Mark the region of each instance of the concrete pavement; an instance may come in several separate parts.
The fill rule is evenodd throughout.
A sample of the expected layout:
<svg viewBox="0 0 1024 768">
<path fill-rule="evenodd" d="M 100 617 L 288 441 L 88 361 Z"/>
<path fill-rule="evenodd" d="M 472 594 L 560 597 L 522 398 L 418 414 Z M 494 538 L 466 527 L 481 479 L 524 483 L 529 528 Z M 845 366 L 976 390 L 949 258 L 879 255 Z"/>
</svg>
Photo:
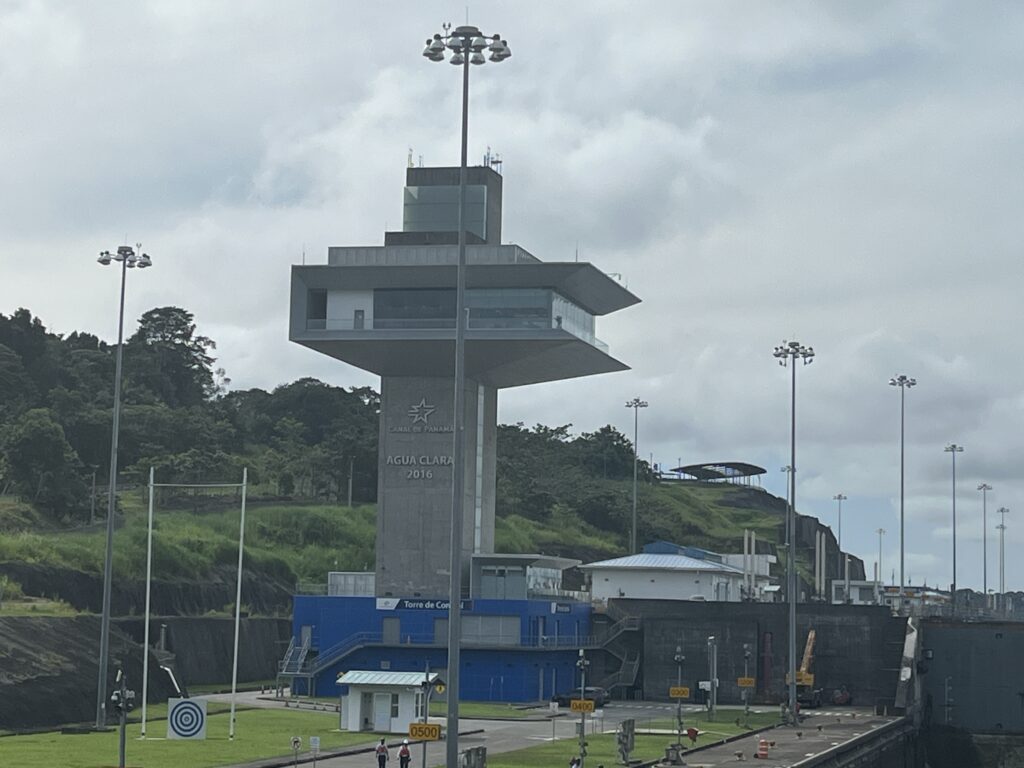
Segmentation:
<svg viewBox="0 0 1024 768">
<path fill-rule="evenodd" d="M 844 708 L 809 712 L 799 728 L 779 727 L 762 734 L 743 737 L 733 742 L 699 749 L 685 754 L 686 765 L 692 768 L 715 768 L 743 761 L 755 761 L 760 768 L 784 768 L 896 719 L 873 716 L 867 708 Z M 460 750 L 485 745 L 490 755 L 508 752 L 554 739 L 573 739 L 576 735 L 577 718 L 565 716 L 542 721 L 462 719 L 460 731 Z M 598 730 L 611 731 L 624 719 L 633 718 L 637 720 L 663 718 L 675 712 L 675 706 L 667 703 L 617 702 L 604 708 L 604 717 L 593 723 Z M 349 748 L 352 753 L 332 757 L 322 756 L 317 760 L 317 768 L 375 768 L 376 764 L 372 751 L 377 738 L 369 734 L 366 743 Z M 443 766 L 446 756 L 445 742 L 426 743 L 426 766 Z M 283 707 L 280 701 L 269 700 L 256 694 L 239 694 L 238 705 L 269 707 Z M 275 765 L 291 765 L 291 761 L 278 758 L 240 764 L 231 768 L 262 768 Z M 758 741 L 762 737 L 774 742 L 767 760 L 756 760 Z M 420 768 L 424 745 L 413 745 L 412 767 Z M 312 756 L 306 752 L 299 755 L 300 765 L 312 766 Z M 402 736 L 388 737 L 388 745 L 400 743 Z M 690 706 L 685 708 L 690 714 L 703 708 Z M 396 748 L 391 748 L 393 763 L 397 765 Z M 722 707 L 723 715 L 733 709 Z M 431 718 L 436 722 L 442 722 L 443 718 Z M 223 700 L 223 696 L 210 697 Z"/>
</svg>

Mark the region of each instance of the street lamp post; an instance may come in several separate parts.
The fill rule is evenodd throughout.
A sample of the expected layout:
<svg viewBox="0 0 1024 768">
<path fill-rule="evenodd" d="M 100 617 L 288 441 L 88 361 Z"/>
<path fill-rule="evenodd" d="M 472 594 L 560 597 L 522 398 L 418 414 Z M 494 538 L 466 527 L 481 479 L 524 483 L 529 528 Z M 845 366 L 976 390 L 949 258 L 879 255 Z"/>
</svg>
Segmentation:
<svg viewBox="0 0 1024 768">
<path fill-rule="evenodd" d="M 789 550 L 787 554 L 787 571 L 789 610 L 788 655 L 789 683 L 789 717 L 792 725 L 797 725 L 796 702 L 796 556 L 795 508 L 796 448 L 796 361 L 801 359 L 804 365 L 812 363 L 815 354 L 812 347 L 806 347 L 796 341 L 785 341 L 775 348 L 773 354 L 781 366 L 791 368 L 791 425 L 790 436 L 791 460 L 789 466 L 789 501 L 787 515 L 789 532 Z"/>
<path fill-rule="evenodd" d="M 648 407 L 648 403 L 635 396 L 634 398 L 626 403 L 625 407 L 634 409 L 634 442 L 633 482 L 632 505 L 632 518 L 630 538 L 630 554 L 636 554 L 638 550 L 637 527 L 637 483 L 638 461 L 638 413 L 639 409 Z"/>
<path fill-rule="evenodd" d="M 901 374 L 890 379 L 888 385 L 900 387 L 900 537 L 900 582 L 898 595 L 899 601 L 899 610 L 902 614 L 904 606 L 905 578 L 904 573 L 905 551 L 904 503 L 905 499 L 905 397 L 906 390 L 917 385 L 916 379 Z"/>
<path fill-rule="evenodd" d="M 839 493 L 832 498 L 837 501 L 838 529 L 837 545 L 841 556 L 842 552 L 842 545 L 841 532 L 842 534 L 841 520 L 842 502 L 848 498 L 848 497 L 841 493 Z"/>
<path fill-rule="evenodd" d="M 956 522 L 956 455 L 964 450 L 962 446 L 952 443 L 944 447 L 944 451 L 951 454 L 952 462 L 952 579 L 951 590 L 952 606 L 954 614 L 956 613 L 957 569 Z"/>
<path fill-rule="evenodd" d="M 983 500 L 983 595 L 987 597 L 988 593 L 987 586 L 987 492 L 992 490 L 992 486 L 986 483 L 980 483 L 976 489 L 982 492 Z"/>
<path fill-rule="evenodd" d="M 451 691 L 448 697 L 446 756 L 448 765 L 457 765 L 459 761 L 458 741 L 461 618 L 463 516 L 465 473 L 465 453 L 464 416 L 466 307 L 465 292 L 466 250 L 466 192 L 467 178 L 469 77 L 470 64 L 483 65 L 487 59 L 497 64 L 512 55 L 507 43 L 496 34 L 486 38 L 476 26 L 458 26 L 452 32 L 450 24 L 444 24 L 442 34 L 436 34 L 428 41 L 422 55 L 434 62 L 445 61 L 445 50 L 451 50 L 450 64 L 462 67 L 461 151 L 459 185 L 458 229 L 458 257 L 456 273 L 456 292 L 453 419 L 453 457 L 448 644 L 448 683 Z M 491 51 L 489 58 L 484 56 L 484 49 Z"/>
<path fill-rule="evenodd" d="M 118 324 L 118 340 L 115 359 L 115 371 L 107 514 L 99 657 L 99 667 L 97 691 L 95 728 L 102 728 L 106 726 L 107 682 L 112 576 L 114 519 L 116 502 L 117 459 L 121 397 L 125 287 L 127 270 L 133 268 L 145 269 L 153 264 L 151 258 L 141 251 L 141 244 L 137 243 L 134 249 L 127 245 L 118 247 L 114 254 L 103 250 L 96 261 L 107 267 L 112 261 L 120 263 L 121 273 Z"/>
</svg>

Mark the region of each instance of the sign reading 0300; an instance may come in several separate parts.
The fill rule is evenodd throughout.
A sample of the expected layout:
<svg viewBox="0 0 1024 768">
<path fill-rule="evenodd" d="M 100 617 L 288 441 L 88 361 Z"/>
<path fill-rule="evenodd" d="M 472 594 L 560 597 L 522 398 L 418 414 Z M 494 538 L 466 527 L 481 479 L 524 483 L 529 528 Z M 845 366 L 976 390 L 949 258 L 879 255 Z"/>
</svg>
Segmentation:
<svg viewBox="0 0 1024 768">
<path fill-rule="evenodd" d="M 426 741 L 433 740 L 439 740 L 441 736 L 441 727 L 439 724 L 419 723 L 410 723 L 408 734 L 409 738 Z"/>
</svg>

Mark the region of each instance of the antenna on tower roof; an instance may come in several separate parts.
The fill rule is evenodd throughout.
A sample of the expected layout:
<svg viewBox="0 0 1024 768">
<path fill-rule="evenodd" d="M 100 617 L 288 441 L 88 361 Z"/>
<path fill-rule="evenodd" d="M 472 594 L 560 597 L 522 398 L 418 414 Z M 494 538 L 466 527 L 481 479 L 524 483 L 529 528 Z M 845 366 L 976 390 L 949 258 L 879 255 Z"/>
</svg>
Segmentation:
<svg viewBox="0 0 1024 768">
<path fill-rule="evenodd" d="M 483 159 L 483 167 L 493 168 L 499 175 L 502 171 L 502 160 L 500 154 L 494 152 L 493 154 L 489 145 Z"/>
<path fill-rule="evenodd" d="M 411 168 L 414 167 L 413 160 L 413 149 L 410 147 L 408 150 L 407 163 L 407 167 Z"/>
</svg>

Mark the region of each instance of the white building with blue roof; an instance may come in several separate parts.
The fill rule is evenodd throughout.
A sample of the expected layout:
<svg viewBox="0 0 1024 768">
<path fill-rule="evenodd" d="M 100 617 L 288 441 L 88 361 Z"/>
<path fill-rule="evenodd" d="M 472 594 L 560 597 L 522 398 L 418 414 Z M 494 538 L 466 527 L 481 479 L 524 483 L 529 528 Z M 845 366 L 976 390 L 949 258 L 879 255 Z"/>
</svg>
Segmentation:
<svg viewBox="0 0 1024 768">
<path fill-rule="evenodd" d="M 723 556 L 703 550 L 658 542 L 645 548 L 643 553 L 581 565 L 580 569 L 590 576 L 592 598 L 596 601 L 605 601 L 612 598 L 738 602 L 742 600 L 745 575 L 743 569 L 727 563 Z M 759 587 L 756 591 L 760 594 L 768 581 L 767 572 L 758 575 Z"/>
</svg>

